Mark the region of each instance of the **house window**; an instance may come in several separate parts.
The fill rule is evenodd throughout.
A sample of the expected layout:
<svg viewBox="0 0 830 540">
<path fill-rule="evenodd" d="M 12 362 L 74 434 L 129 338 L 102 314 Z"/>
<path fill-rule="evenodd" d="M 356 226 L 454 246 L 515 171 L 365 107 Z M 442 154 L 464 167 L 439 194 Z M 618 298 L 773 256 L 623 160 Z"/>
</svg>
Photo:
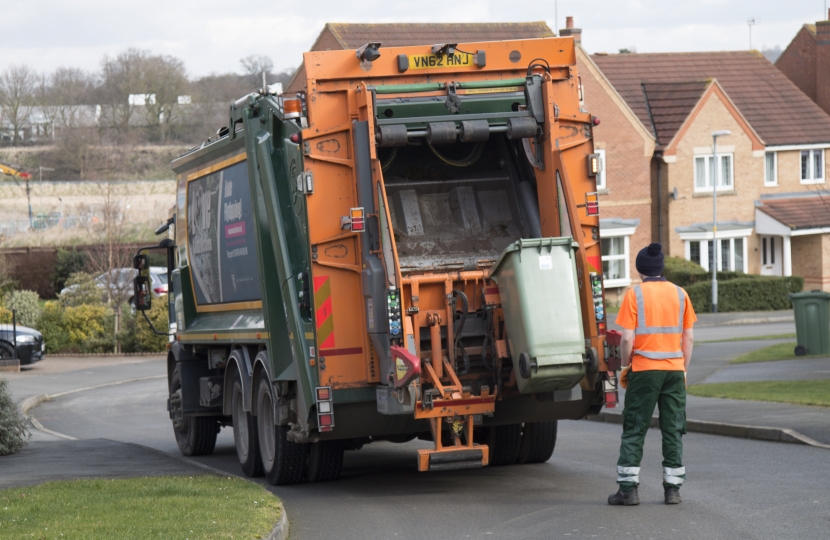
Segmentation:
<svg viewBox="0 0 830 540">
<path fill-rule="evenodd" d="M 594 151 L 599 155 L 600 161 L 600 170 L 596 176 L 596 184 L 597 190 L 607 190 L 606 175 L 607 168 L 606 159 L 606 149 L 599 149 Z"/>
<path fill-rule="evenodd" d="M 629 264 L 628 266 L 629 252 L 629 236 L 615 236 L 617 237 L 602 238 L 601 243 L 601 254 L 603 277 L 605 287 L 620 287 L 630 285 Z"/>
<path fill-rule="evenodd" d="M 823 149 L 818 149 L 814 150 L 805 150 L 801 151 L 801 184 L 807 184 L 824 183 L 824 170 Z"/>
<path fill-rule="evenodd" d="M 777 186 L 778 182 L 777 175 L 777 152 L 765 152 L 765 169 L 764 186 Z"/>
<path fill-rule="evenodd" d="M 695 191 L 699 192 L 712 191 L 715 173 L 714 167 L 715 161 L 711 155 L 695 156 L 694 177 L 695 175 Z M 733 174 L 733 154 L 723 154 L 717 156 L 718 170 L 718 190 L 730 190 L 734 189 Z"/>
<path fill-rule="evenodd" d="M 747 273 L 746 256 L 746 249 L 747 243 L 745 237 L 736 237 L 734 238 L 719 238 L 717 242 L 719 257 L 719 271 L 735 271 Z M 715 264 L 715 242 L 708 240 L 693 240 L 687 242 L 687 259 L 698 264 L 710 272 Z"/>
</svg>

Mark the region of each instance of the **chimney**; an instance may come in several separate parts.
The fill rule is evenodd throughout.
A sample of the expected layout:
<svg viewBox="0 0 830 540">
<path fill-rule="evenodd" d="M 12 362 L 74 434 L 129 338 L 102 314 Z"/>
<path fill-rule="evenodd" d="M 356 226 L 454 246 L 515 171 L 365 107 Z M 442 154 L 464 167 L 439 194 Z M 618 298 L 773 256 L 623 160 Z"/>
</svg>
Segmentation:
<svg viewBox="0 0 830 540">
<path fill-rule="evenodd" d="M 560 30 L 560 37 L 573 37 L 576 44 L 581 44 L 581 36 L 582 30 L 578 28 L 574 28 L 573 16 L 566 16 L 566 28 Z"/>
</svg>

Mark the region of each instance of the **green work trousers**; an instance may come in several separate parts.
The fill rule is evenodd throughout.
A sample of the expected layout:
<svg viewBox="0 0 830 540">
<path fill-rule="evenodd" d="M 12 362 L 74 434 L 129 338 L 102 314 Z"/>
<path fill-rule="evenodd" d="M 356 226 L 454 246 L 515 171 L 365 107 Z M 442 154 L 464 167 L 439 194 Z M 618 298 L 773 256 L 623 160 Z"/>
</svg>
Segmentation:
<svg viewBox="0 0 830 540">
<path fill-rule="evenodd" d="M 663 486 L 679 488 L 685 478 L 685 469 L 682 464 L 682 436 L 686 431 L 686 418 L 685 413 L 686 393 L 685 376 L 683 371 L 671 371 L 653 370 L 633 372 L 629 373 L 629 383 L 626 391 L 623 415 L 623 431 L 619 459 L 617 465 L 618 476 L 617 481 L 623 491 L 630 491 L 638 486 L 644 440 L 654 411 L 655 405 L 659 405 L 659 424 L 662 435 L 663 470 Z"/>
</svg>

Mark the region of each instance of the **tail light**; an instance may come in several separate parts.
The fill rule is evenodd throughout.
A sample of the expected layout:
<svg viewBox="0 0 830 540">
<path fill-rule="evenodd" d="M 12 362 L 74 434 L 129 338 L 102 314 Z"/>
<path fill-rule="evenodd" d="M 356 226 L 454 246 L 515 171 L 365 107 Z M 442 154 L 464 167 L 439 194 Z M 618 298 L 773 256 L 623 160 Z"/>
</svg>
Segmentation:
<svg viewBox="0 0 830 540">
<path fill-rule="evenodd" d="M 316 389 L 317 405 L 318 426 L 319 432 L 328 432 L 333 430 L 334 426 L 332 392 L 330 387 L 319 387 Z"/>
<path fill-rule="evenodd" d="M 586 194 L 586 204 L 585 204 L 588 217 L 589 216 L 595 216 L 599 215 L 599 209 L 598 192 L 591 192 Z"/>
<path fill-rule="evenodd" d="M 168 288 L 165 286 L 163 287 L 158 287 L 153 289 L 153 292 L 158 295 L 165 294 L 168 292 Z"/>
</svg>

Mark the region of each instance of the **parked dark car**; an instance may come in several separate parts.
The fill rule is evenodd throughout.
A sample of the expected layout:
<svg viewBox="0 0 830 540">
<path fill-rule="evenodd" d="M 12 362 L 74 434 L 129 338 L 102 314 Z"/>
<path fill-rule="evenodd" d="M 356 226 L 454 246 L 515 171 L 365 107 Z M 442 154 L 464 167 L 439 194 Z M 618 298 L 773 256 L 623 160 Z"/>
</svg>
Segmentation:
<svg viewBox="0 0 830 540">
<path fill-rule="evenodd" d="M 20 361 L 20 365 L 28 365 L 42 360 L 44 354 L 45 346 L 42 334 L 36 330 L 28 327 L 18 325 L 16 328 L 17 352 L 17 357 Z M 13 345 L 15 332 L 13 326 L 9 324 L 0 324 L 0 359 L 11 359 L 15 357 L 15 353 Z"/>
</svg>

